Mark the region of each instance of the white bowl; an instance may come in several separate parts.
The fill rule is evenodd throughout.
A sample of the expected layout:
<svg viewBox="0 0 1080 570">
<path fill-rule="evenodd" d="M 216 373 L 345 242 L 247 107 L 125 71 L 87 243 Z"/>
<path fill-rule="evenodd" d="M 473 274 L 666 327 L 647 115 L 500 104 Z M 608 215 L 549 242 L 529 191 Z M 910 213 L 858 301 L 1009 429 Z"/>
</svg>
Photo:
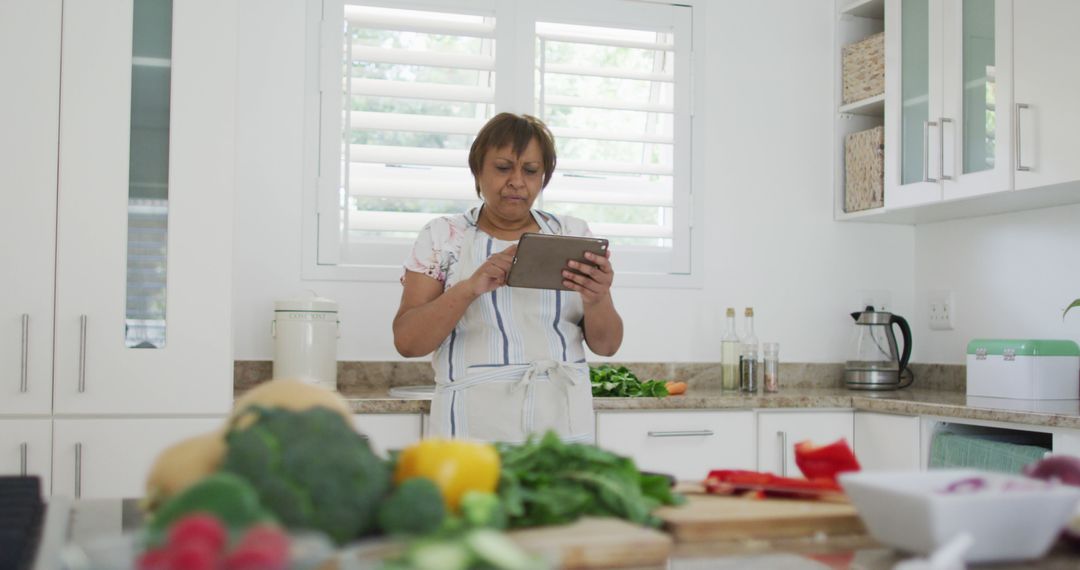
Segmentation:
<svg viewBox="0 0 1080 570">
<path fill-rule="evenodd" d="M 934 470 L 923 472 L 855 472 L 840 474 L 839 482 L 855 506 L 873 538 L 882 543 L 905 551 L 928 554 L 961 532 L 969 532 L 975 542 L 963 557 L 968 562 L 1022 560 L 1040 557 L 1050 548 L 1080 501 L 1080 488 L 1036 480 L 1020 476 L 972 470 Z M 945 492 L 951 484 L 978 477 L 986 483 L 981 489 L 961 492 Z"/>
</svg>

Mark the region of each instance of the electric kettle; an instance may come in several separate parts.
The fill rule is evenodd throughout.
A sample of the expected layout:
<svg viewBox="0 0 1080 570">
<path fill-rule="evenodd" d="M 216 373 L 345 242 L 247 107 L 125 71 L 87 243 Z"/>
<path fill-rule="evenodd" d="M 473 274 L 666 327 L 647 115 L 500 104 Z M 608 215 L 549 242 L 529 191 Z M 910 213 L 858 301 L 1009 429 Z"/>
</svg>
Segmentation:
<svg viewBox="0 0 1080 570">
<path fill-rule="evenodd" d="M 886 312 L 874 310 L 872 306 L 867 306 L 863 311 L 851 313 L 856 325 L 852 349 L 853 353 L 845 363 L 844 382 L 849 389 L 868 390 L 893 390 L 907 387 L 914 381 L 914 375 L 908 367 L 911 350 L 911 331 L 907 321 L 903 317 Z M 903 350 L 898 359 L 898 349 L 893 330 L 893 324 L 899 325 L 903 340 Z"/>
</svg>

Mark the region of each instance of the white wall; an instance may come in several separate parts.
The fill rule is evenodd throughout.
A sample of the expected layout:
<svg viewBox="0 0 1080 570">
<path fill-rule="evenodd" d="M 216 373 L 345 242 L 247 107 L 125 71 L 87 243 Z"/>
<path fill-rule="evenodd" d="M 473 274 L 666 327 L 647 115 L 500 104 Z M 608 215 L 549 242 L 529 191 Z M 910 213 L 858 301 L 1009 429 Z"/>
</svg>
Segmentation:
<svg viewBox="0 0 1080 570">
<path fill-rule="evenodd" d="M 916 230 L 915 249 L 916 318 L 912 322 L 913 334 L 922 340 L 916 344 L 918 360 L 924 362 L 963 363 L 967 342 L 973 338 L 1047 338 L 1080 340 L 1080 314 L 1075 309 L 1063 320 L 1061 311 L 1080 295 L 1080 204 L 919 226 Z M 954 294 L 956 327 L 951 331 L 930 331 L 927 324 L 928 294 L 930 290 L 952 290 Z"/>
<path fill-rule="evenodd" d="M 707 129 L 706 179 L 695 191 L 705 192 L 705 281 L 702 289 L 674 290 L 616 288 L 615 299 L 627 325 L 624 345 L 615 358 L 626 361 L 719 361 L 719 318 L 727 305 L 743 307 L 755 306 L 758 337 L 781 342 L 781 358 L 789 361 L 826 362 L 844 360 L 852 327 L 848 313 L 857 307 L 859 289 L 890 290 L 895 311 L 906 315 L 913 305 L 914 230 L 910 227 L 832 222 L 833 60 L 833 3 L 797 0 L 700 2 L 694 16 L 708 18 L 707 69 L 696 78 L 706 82 L 707 97 L 694 127 Z M 401 292 L 398 283 L 301 281 L 301 226 L 303 63 L 303 5 L 295 0 L 241 0 L 242 13 L 249 15 L 239 31 L 238 189 L 235 252 L 234 334 L 237 359 L 268 359 L 273 356 L 269 328 L 274 300 L 311 288 L 339 302 L 343 327 L 339 360 L 399 360 L 393 348 L 390 325 Z"/>
</svg>

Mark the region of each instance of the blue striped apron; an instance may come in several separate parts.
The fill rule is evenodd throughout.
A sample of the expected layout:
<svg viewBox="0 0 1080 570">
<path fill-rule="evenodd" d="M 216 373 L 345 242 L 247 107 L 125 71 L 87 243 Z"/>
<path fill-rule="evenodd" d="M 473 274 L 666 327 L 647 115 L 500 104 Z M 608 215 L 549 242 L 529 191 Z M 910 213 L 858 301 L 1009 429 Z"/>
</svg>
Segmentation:
<svg viewBox="0 0 1080 570">
<path fill-rule="evenodd" d="M 530 434 L 553 430 L 565 441 L 592 441 L 594 428 L 591 389 L 580 322 L 584 316 L 580 295 L 572 292 L 514 288 L 504 286 L 481 296 L 470 305 L 449 336 L 435 352 L 433 358 L 436 386 L 431 412 L 431 436 L 454 437 L 485 441 L 522 442 Z M 452 276 L 447 279 L 446 288 L 469 277 L 492 254 L 509 247 L 513 243 L 495 239 L 475 227 L 475 211 L 468 216 L 470 222 Z M 534 216 L 544 233 L 558 233 L 560 227 L 534 212 Z"/>
</svg>

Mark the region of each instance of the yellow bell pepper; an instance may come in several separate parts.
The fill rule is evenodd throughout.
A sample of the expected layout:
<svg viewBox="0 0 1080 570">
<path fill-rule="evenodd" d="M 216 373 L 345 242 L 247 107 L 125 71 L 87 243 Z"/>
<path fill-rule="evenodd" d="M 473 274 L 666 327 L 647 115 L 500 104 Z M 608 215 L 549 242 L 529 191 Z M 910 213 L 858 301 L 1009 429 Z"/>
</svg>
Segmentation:
<svg viewBox="0 0 1080 570">
<path fill-rule="evenodd" d="M 399 455 L 394 475 L 395 485 L 415 477 L 426 477 L 433 481 L 440 490 L 449 511 L 456 512 L 461 498 L 467 491 L 495 492 L 499 480 L 500 460 L 494 445 L 456 440 L 426 439 L 405 449 Z"/>
</svg>

